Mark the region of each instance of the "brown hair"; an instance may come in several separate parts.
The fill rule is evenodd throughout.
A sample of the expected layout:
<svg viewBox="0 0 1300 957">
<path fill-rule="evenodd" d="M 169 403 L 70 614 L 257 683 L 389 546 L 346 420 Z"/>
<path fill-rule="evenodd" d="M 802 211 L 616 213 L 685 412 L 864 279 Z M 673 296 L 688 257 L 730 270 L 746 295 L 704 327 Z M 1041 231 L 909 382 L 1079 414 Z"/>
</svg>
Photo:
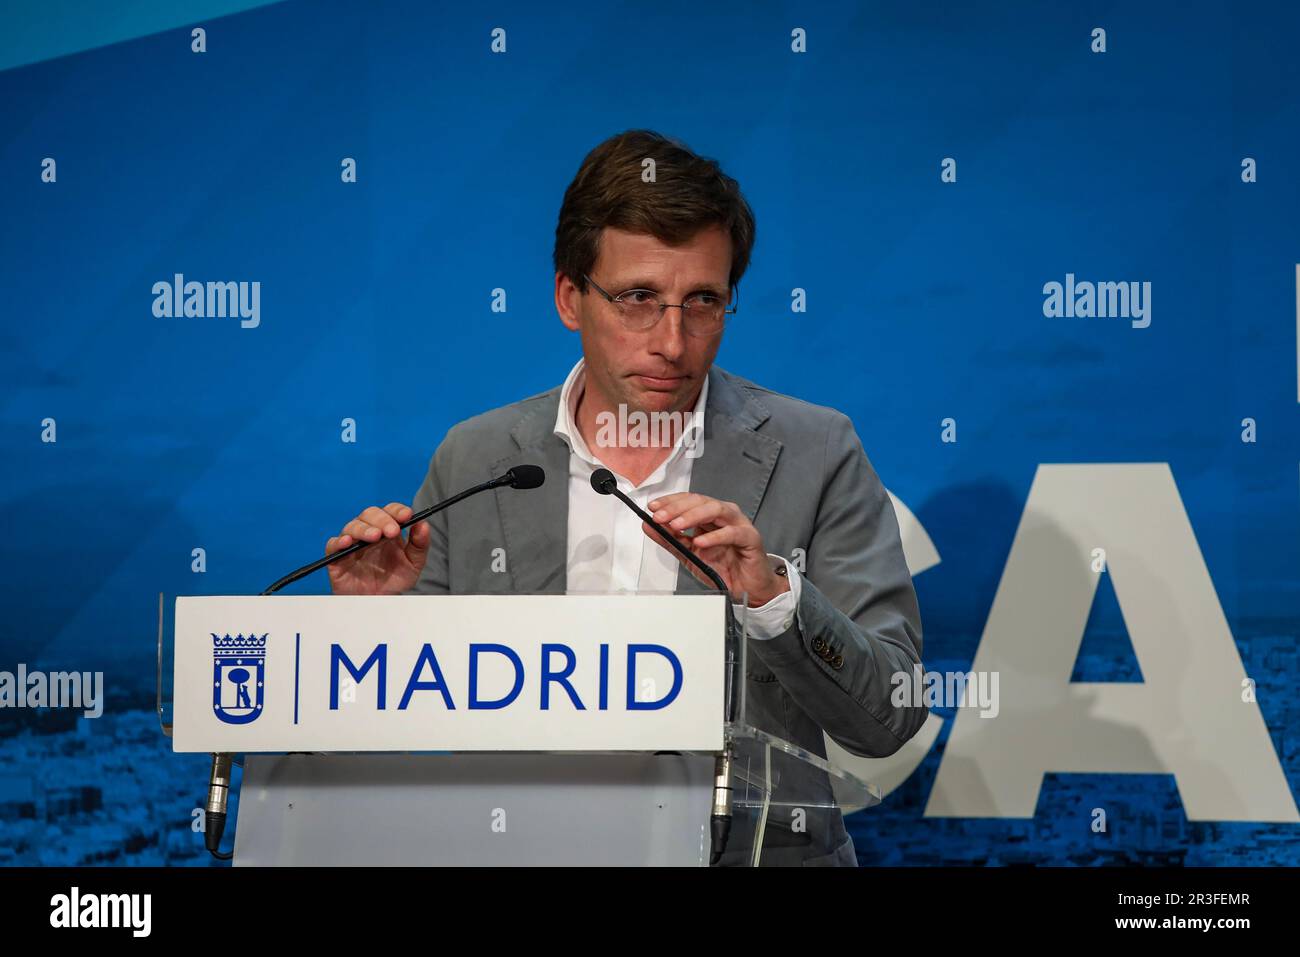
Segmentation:
<svg viewBox="0 0 1300 957">
<path fill-rule="evenodd" d="M 582 293 L 588 291 L 585 275 L 594 268 L 604 227 L 651 235 L 670 246 L 681 245 L 707 226 L 719 226 L 730 235 L 733 244 L 729 284 L 734 288 L 748 267 L 755 236 L 754 215 L 736 180 L 726 175 L 715 160 L 699 156 L 681 143 L 650 130 L 634 129 L 610 137 L 589 152 L 564 195 L 557 224 L 554 252 L 554 270 L 569 277 Z M 641 177 L 645 158 L 654 159 L 656 182 L 645 182 Z"/>
</svg>

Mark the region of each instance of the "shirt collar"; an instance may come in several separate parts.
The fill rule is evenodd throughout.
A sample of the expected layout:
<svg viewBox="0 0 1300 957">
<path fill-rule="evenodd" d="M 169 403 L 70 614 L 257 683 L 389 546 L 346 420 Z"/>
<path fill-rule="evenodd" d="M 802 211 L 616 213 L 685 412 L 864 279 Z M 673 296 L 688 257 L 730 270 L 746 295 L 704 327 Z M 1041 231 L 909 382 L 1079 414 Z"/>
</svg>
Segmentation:
<svg viewBox="0 0 1300 957">
<path fill-rule="evenodd" d="M 575 413 L 585 385 L 585 359 L 580 357 L 568 374 L 561 390 L 553 432 L 567 443 L 571 451 L 594 466 L 596 462 L 576 425 Z M 687 426 L 679 437 L 673 450 L 664 465 L 674 461 L 689 438 L 693 435 L 696 442 L 701 441 L 709 386 L 709 377 L 706 373 L 693 413 L 689 417 Z"/>
</svg>

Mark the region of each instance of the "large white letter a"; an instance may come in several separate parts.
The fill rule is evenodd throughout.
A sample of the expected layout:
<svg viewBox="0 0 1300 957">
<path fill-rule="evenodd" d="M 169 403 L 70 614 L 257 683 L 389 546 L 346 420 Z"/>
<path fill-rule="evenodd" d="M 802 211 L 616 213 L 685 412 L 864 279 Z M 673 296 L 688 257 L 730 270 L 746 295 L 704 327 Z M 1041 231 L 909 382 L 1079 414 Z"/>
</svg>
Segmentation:
<svg viewBox="0 0 1300 957">
<path fill-rule="evenodd" d="M 1173 773 L 1189 820 L 1298 822 L 1297 810 L 1257 704 L 1241 695 L 1245 671 L 1167 463 L 1146 464 L 1042 465 L 1037 471 L 972 669 L 1000 672 L 1000 710 L 995 718 L 982 718 L 976 708 L 959 708 L 926 810 L 926 816 L 983 817 L 1033 817 L 1044 773 Z M 1070 678 L 1101 573 L 1093 568 L 1092 549 L 1102 548 L 1144 683 L 1070 683 Z"/>
</svg>

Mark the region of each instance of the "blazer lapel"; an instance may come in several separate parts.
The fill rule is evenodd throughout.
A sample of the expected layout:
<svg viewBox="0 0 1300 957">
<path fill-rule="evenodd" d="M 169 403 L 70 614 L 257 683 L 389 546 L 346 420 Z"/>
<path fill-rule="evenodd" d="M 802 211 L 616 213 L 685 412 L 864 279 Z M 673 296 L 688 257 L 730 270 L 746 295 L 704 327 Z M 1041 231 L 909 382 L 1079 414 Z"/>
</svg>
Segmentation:
<svg viewBox="0 0 1300 957">
<path fill-rule="evenodd" d="M 730 376 L 715 366 L 710 370 L 709 391 L 705 412 L 704 438 L 691 470 L 690 491 L 723 500 L 734 501 L 750 520 L 754 520 L 783 445 L 779 440 L 754 430 L 771 416 L 766 407 L 757 399 L 733 383 Z M 684 564 L 679 566 L 676 593 L 712 590 L 712 586 L 703 585 Z"/>
<path fill-rule="evenodd" d="M 561 388 L 556 387 L 533 406 L 510 431 L 518 451 L 493 463 L 491 473 L 498 476 L 515 465 L 536 464 L 545 471 L 545 481 L 539 488 L 527 490 L 500 488 L 494 490 L 505 539 L 507 569 L 514 592 L 564 594 L 567 582 L 567 528 L 569 472 L 569 447 L 553 430 Z"/>
</svg>

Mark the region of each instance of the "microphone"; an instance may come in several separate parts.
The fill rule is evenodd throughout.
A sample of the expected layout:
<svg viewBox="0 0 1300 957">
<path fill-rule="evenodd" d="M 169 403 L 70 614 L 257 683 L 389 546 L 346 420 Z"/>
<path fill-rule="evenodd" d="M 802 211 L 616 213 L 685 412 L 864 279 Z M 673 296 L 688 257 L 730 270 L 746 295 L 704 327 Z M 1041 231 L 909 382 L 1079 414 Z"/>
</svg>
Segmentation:
<svg viewBox="0 0 1300 957">
<path fill-rule="evenodd" d="M 405 529 L 443 509 L 477 493 L 504 486 L 519 489 L 530 489 L 540 487 L 545 482 L 545 472 L 541 467 L 534 465 L 519 465 L 509 470 L 503 475 L 464 491 L 452 497 L 413 514 L 410 518 L 399 524 L 399 529 Z M 375 542 L 360 540 L 339 551 L 315 561 L 294 571 L 275 582 L 260 594 L 264 596 L 274 594 L 284 587 L 361 549 L 385 540 L 381 538 Z"/>
<path fill-rule="evenodd" d="M 600 468 L 594 471 L 591 477 L 591 484 L 594 490 L 603 495 L 613 495 L 622 501 L 644 521 L 663 537 L 668 543 L 706 575 L 719 591 L 730 594 L 726 584 L 716 571 L 678 541 L 674 534 L 657 522 L 617 487 L 617 481 L 610 469 Z"/>
<path fill-rule="evenodd" d="M 229 860 L 234 853 L 219 851 L 225 825 L 231 772 L 232 754 L 214 753 L 210 777 L 209 794 L 205 812 L 205 845 L 214 858 Z M 517 489 L 530 489 L 540 487 L 545 481 L 545 470 L 536 465 L 526 464 L 513 467 L 503 475 L 480 484 L 413 514 L 409 519 L 398 524 L 400 529 L 404 529 L 466 498 L 484 491 L 505 486 Z M 274 594 L 284 587 L 342 558 L 377 542 L 359 541 L 348 547 L 300 568 L 278 580 L 262 592 L 262 597 Z"/>
<path fill-rule="evenodd" d="M 728 670 L 724 706 L 726 720 L 733 723 L 736 719 L 735 711 L 734 674 L 737 658 L 732 624 L 733 620 L 729 591 L 723 579 L 715 570 L 677 540 L 671 532 L 657 522 L 617 487 L 617 480 L 608 468 L 598 468 L 591 475 L 591 485 L 596 492 L 603 495 L 613 495 L 624 503 L 676 550 L 704 573 L 720 592 L 729 597 L 726 606 L 726 647 Z M 710 820 L 711 842 L 710 865 L 717 864 L 725 851 L 732 825 L 731 750 L 728 743 L 716 758 L 713 803 Z"/>
<path fill-rule="evenodd" d="M 541 467 L 533 465 L 521 465 L 510 469 L 498 482 L 517 489 L 529 489 L 539 487 L 545 483 L 545 472 Z"/>
</svg>

